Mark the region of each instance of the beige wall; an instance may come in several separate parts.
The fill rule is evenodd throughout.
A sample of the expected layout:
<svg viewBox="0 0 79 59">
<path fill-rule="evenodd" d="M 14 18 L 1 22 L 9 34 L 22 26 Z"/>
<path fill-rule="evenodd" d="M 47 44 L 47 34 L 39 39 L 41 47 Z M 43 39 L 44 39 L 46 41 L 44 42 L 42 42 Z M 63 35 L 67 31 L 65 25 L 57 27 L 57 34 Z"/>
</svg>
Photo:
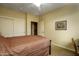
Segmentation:
<svg viewBox="0 0 79 59">
<path fill-rule="evenodd" d="M 25 19 L 25 14 L 21 12 L 13 10 L 14 9 L 5 8 L 7 7 L 0 6 L 0 16 L 6 16 L 16 18 L 20 18 Z"/>
<path fill-rule="evenodd" d="M 42 16 L 39 16 L 38 28 L 38 34 L 42 36 L 44 36 L 44 20 L 42 20 Z"/>
<path fill-rule="evenodd" d="M 73 50 L 73 47 L 71 43 L 71 39 L 73 38 L 77 39 L 75 38 L 79 38 L 79 30 L 78 32 L 79 28 L 79 25 L 78 27 L 79 23 L 79 16 L 78 18 L 79 14 L 79 13 L 78 9 L 77 12 L 75 8 L 72 7 L 74 6 L 64 6 L 64 7 L 57 9 L 46 14 L 42 16 L 42 20 L 40 21 L 43 21 L 44 27 L 44 35 L 50 39 L 51 41 L 52 39 L 52 44 L 58 45 L 58 46 L 72 50 Z M 58 21 L 62 21 L 63 20 L 67 20 L 67 30 L 55 30 L 55 22 Z M 43 31 L 42 29 L 41 33 L 41 35 Z"/>
</svg>

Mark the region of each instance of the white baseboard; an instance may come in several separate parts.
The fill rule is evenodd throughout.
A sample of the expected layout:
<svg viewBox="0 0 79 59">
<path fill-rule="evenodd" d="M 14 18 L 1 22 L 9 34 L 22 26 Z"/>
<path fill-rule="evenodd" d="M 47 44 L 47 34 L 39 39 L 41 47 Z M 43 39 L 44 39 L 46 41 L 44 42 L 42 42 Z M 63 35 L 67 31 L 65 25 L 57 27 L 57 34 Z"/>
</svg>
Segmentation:
<svg viewBox="0 0 79 59">
<path fill-rule="evenodd" d="M 61 45 L 54 43 L 52 43 L 53 45 L 66 49 L 70 51 L 73 51 L 74 53 L 74 50 Z"/>
</svg>

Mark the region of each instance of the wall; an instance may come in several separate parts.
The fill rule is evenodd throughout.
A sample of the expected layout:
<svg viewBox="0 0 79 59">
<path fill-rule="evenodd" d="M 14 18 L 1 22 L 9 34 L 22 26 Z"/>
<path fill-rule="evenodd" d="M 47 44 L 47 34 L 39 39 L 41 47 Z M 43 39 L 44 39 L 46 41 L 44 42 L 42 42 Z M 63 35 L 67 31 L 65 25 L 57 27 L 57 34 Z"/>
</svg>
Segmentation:
<svg viewBox="0 0 79 59">
<path fill-rule="evenodd" d="M 46 35 L 44 33 L 44 20 L 42 20 L 42 16 L 39 16 L 38 28 L 39 28 L 38 30 L 38 34 L 42 36 Z"/>
<path fill-rule="evenodd" d="M 0 6 L 0 32 L 5 36 L 13 36 L 26 35 L 26 14 L 21 12 L 10 9 L 2 6 Z"/>
<path fill-rule="evenodd" d="M 76 7 L 72 6 L 65 6 L 61 8 L 59 8 L 57 9 L 48 13 L 43 15 L 42 18 L 42 20 L 44 24 L 44 35 L 51 40 L 52 40 L 52 44 L 54 44 L 67 49 L 72 50 L 73 50 L 72 42 L 71 39 L 74 38 L 76 39 L 79 38 L 79 25 L 78 27 L 79 23 L 79 16 L 78 18 L 79 14 L 79 11 L 74 8 Z M 55 30 L 55 22 L 58 21 L 62 21 L 63 20 L 67 20 L 67 30 Z M 42 34 L 42 31 L 41 32 Z"/>
</svg>

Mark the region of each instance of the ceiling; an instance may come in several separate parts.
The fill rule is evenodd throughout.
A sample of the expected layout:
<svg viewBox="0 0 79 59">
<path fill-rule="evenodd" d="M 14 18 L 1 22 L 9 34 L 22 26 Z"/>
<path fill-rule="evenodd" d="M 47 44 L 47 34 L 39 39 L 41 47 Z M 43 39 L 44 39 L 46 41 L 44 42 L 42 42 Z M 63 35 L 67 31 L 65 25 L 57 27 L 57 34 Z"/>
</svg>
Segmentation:
<svg viewBox="0 0 79 59">
<path fill-rule="evenodd" d="M 62 7 L 67 4 L 65 3 L 43 3 L 39 6 L 41 7 L 38 7 L 32 3 L 0 3 L 0 5 L 13 9 L 19 11 L 27 13 L 30 13 L 36 15 L 42 15 L 52 10 L 54 10 L 58 8 Z"/>
</svg>

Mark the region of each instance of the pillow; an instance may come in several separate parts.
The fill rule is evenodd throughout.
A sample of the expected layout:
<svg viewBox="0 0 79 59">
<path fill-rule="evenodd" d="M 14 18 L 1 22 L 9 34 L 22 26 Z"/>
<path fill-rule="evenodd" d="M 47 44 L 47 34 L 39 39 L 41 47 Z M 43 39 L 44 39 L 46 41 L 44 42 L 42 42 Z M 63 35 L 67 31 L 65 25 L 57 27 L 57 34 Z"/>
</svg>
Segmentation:
<svg viewBox="0 0 79 59">
<path fill-rule="evenodd" d="M 4 39 L 4 38 L 0 33 L 0 39 Z"/>
<path fill-rule="evenodd" d="M 0 44 L 4 44 L 10 46 L 10 40 L 6 39 L 4 36 L 0 35 Z"/>
</svg>

